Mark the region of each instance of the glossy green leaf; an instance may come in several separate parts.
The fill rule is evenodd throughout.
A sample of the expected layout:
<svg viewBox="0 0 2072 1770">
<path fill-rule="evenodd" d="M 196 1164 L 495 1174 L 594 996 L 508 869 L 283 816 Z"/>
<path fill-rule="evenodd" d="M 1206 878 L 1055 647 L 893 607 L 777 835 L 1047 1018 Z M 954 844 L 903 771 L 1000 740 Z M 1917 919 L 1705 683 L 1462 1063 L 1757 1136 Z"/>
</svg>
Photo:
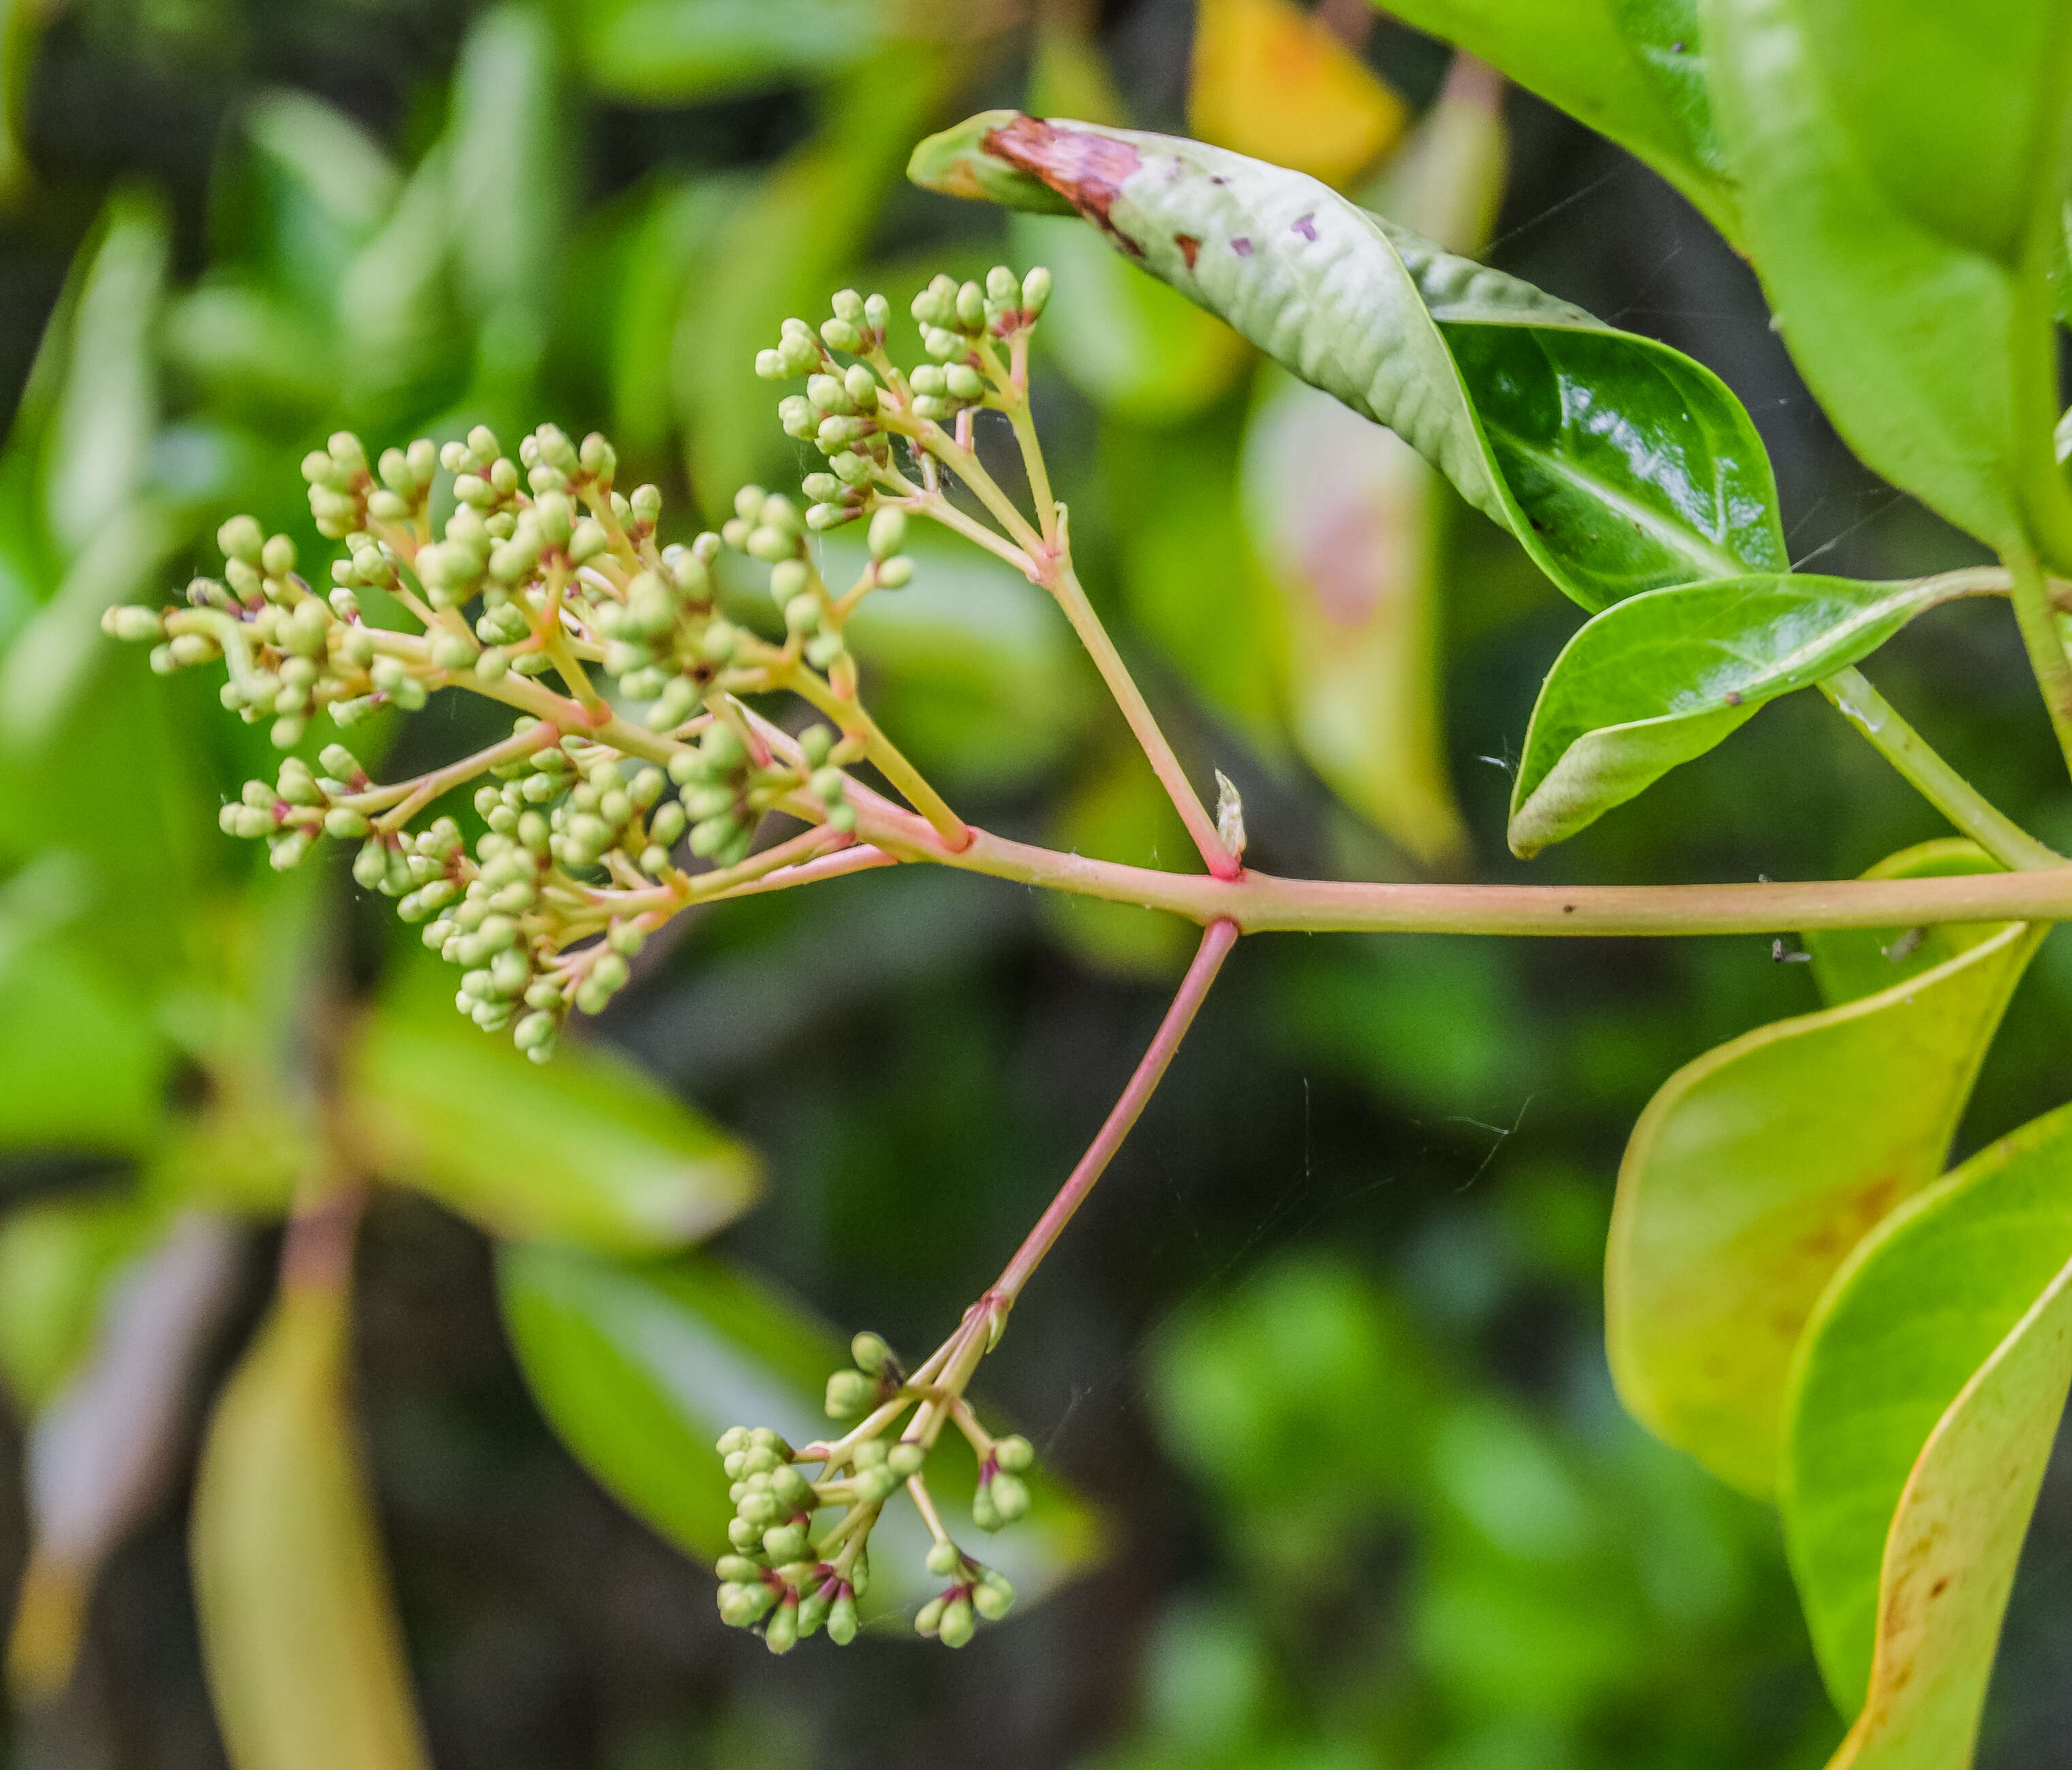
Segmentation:
<svg viewBox="0 0 2072 1770">
<path fill-rule="evenodd" d="M 1574 634 L 1550 671 L 1533 712 L 1512 794 L 1507 836 L 1514 852 L 1527 857 L 1577 832 L 1609 810 L 1635 797 L 1671 769 L 1708 752 L 1771 700 L 1811 684 L 1876 651 L 1916 615 L 1959 593 L 1934 579 L 1884 584 L 1790 573 L 1686 585 L 1639 594 L 1600 613 Z"/>
<path fill-rule="evenodd" d="M 727 1551 L 726 1526 L 734 1510 L 714 1440 L 733 1424 L 769 1425 L 798 1444 L 823 1435 L 828 1426 L 821 1403 L 828 1374 L 849 1362 L 844 1343 L 771 1292 L 705 1255 L 631 1266 L 561 1248 L 506 1246 L 500 1253 L 500 1283 L 507 1328 L 532 1392 L 565 1444 L 622 1503 L 686 1553 L 706 1562 Z M 1038 1471 L 1030 1480 L 1034 1505 L 1026 1519 L 985 1542 L 984 1558 L 1001 1567 L 1026 1598 L 1038 1596 L 1085 1565 L 1096 1552 L 1098 1533 L 1091 1513 Z M 872 1608 L 900 1608 L 920 1596 L 929 1579 L 920 1565 L 927 1537 L 911 1506 L 892 1505 L 874 1535 Z M 976 1481 L 955 1453 L 931 1464 L 930 1488 L 950 1512 L 961 1510 Z"/>
<path fill-rule="evenodd" d="M 348 1401 L 349 1307 L 345 1294 L 328 1286 L 288 1284 L 220 1396 L 203 1446 L 191 1513 L 190 1550 L 204 1665 L 226 1754 L 234 1770 L 426 1770 L 428 1766 Z"/>
<path fill-rule="evenodd" d="M 2071 139 L 2062 122 L 2072 84 L 2072 19 L 2051 0 L 2000 0 L 1961 13 L 1926 0 L 1705 0 L 1702 8 L 1720 134 L 1741 188 L 1746 239 L 1795 362 L 1846 441 L 1872 467 L 1994 548 L 2041 546 L 2062 565 L 2072 554 L 2072 507 L 2052 455 L 2057 380 L 2049 285 Z"/>
<path fill-rule="evenodd" d="M 1613 330 L 1527 284 L 1446 253 L 1301 175 L 1176 138 L 991 112 L 922 143 L 909 174 L 926 186 L 960 195 L 1005 170 L 1061 192 L 1138 265 L 1219 316 L 1299 376 L 1400 433 L 1475 505 L 1511 533 L 1563 590 L 1593 610 L 1649 588 L 1788 568 L 1768 459 L 1744 409 L 1711 372 L 1664 346 Z"/>
<path fill-rule="evenodd" d="M 837 72 L 853 64 L 878 47 L 886 29 L 886 8 L 880 0 L 605 0 L 573 8 L 580 21 L 579 44 L 591 86 L 604 95 L 642 102 L 676 105 L 730 93 L 751 92 Z"/>
<path fill-rule="evenodd" d="M 706 1237 L 744 1212 L 760 1189 L 755 1157 L 626 1062 L 597 1046 L 568 1045 L 547 1065 L 534 1065 L 504 1041 L 487 1037 L 442 1004 L 390 1001 L 368 1015 L 347 1063 L 344 1096 L 364 1159 L 383 1177 L 423 1190 L 501 1238 L 574 1242 L 611 1253 L 632 1255 L 679 1247 Z"/>
<path fill-rule="evenodd" d="M 1390 0 L 1388 10 L 1416 28 L 1456 44 L 1630 150 L 1675 186 L 1732 240 L 1738 236 L 1737 195 L 1718 148 L 1706 83 L 1707 62 L 1696 0 Z"/>
<path fill-rule="evenodd" d="M 1696 1060 L 1665 1083 L 1636 1125 L 1621 1169 L 1606 1267 L 1607 1337 L 1611 1365 L 1622 1398 L 1642 1423 L 1734 1485 L 1762 1495 L 1777 1481 L 1789 1363 L 1816 1300 L 1852 1248 L 1887 1214 L 1941 1175 L 1949 1144 L 2011 993 L 2045 930 L 2011 923 L 1935 968 L 1850 1004 L 1762 1027 Z"/>
<path fill-rule="evenodd" d="M 1867 1770 L 1938 1770 L 1967 1764 L 2021 1542 L 2072 1382 L 2072 1108 L 2060 1108 L 1985 1150 L 1888 1221 L 1860 1246 L 1822 1297 L 1793 1369 L 1787 1440 L 1780 1489 L 1788 1549 L 1823 1674 L 1842 1711 L 1861 1717 L 1836 1764 Z"/>
</svg>

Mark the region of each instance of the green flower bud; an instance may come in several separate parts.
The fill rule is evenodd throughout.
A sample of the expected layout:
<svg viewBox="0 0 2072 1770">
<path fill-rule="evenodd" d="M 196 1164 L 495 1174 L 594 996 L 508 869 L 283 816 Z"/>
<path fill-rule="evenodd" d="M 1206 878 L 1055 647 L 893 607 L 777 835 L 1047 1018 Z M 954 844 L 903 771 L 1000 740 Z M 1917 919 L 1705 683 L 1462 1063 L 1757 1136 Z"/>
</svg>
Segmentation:
<svg viewBox="0 0 2072 1770">
<path fill-rule="evenodd" d="M 102 617 L 101 624 L 104 632 L 117 639 L 131 643 L 156 641 L 163 637 L 162 616 L 159 610 L 138 606 L 123 606 L 108 609 Z"/>
<path fill-rule="evenodd" d="M 748 1431 L 744 1427 L 735 1426 L 726 1429 L 717 1442 L 715 1449 L 724 1458 L 746 1449 L 750 1442 Z M 728 1472 L 730 1476 L 736 1472 L 730 1468 Z"/>
<path fill-rule="evenodd" d="M 701 737 L 700 746 L 707 771 L 717 774 L 730 772 L 746 758 L 746 745 L 732 725 L 722 721 L 716 721 Z"/>
<path fill-rule="evenodd" d="M 858 1620 L 854 1600 L 845 1585 L 830 1608 L 826 1624 L 827 1635 L 839 1646 L 845 1646 L 853 1641 L 858 1631 Z"/>
<path fill-rule="evenodd" d="M 837 483 L 837 492 L 825 501 L 843 507 L 852 515 L 857 513 L 852 497 L 845 497 L 841 488 L 848 487 L 852 495 L 857 490 L 870 486 L 875 479 L 878 463 L 866 454 L 845 451 L 830 457 L 831 475 L 814 477 L 832 477 Z"/>
<path fill-rule="evenodd" d="M 906 531 L 906 518 L 904 511 L 896 507 L 888 506 L 880 508 L 872 517 L 868 532 L 868 548 L 874 560 L 882 561 L 898 551 L 904 540 Z"/>
<path fill-rule="evenodd" d="M 980 286 L 976 281 L 966 281 L 958 289 L 955 301 L 955 315 L 957 326 L 966 333 L 976 334 L 985 325 L 985 296 Z"/>
<path fill-rule="evenodd" d="M 808 1531 L 804 1525 L 791 1522 L 765 1530 L 763 1541 L 765 1551 L 774 1563 L 796 1562 L 806 1554 L 808 1545 Z"/>
<path fill-rule="evenodd" d="M 948 1578 L 960 1571 L 963 1564 L 963 1557 L 954 1544 L 946 1539 L 932 1543 L 927 1553 L 924 1564 L 930 1573 L 939 1578 Z"/>
<path fill-rule="evenodd" d="M 858 1370 L 875 1377 L 884 1370 L 891 1357 L 890 1346 L 879 1335 L 866 1330 L 854 1335 L 851 1345 L 852 1357 Z M 826 733 L 827 727 L 811 728 L 814 731 Z"/>
<path fill-rule="evenodd" d="M 916 1616 L 915 1624 L 917 1633 L 925 1637 L 932 1637 L 936 1633 L 947 1607 L 947 1599 L 938 1595 L 924 1604 Z"/>
<path fill-rule="evenodd" d="M 781 1505 L 794 1513 L 810 1509 L 814 1497 L 811 1481 L 796 1465 L 786 1464 L 772 1471 L 769 1476 L 770 1489 Z"/>
<path fill-rule="evenodd" d="M 824 1401 L 825 1410 L 829 1418 L 839 1419 L 852 1417 L 865 1411 L 875 1398 L 875 1386 L 862 1372 L 853 1370 L 837 1371 L 828 1378 Z"/>
<path fill-rule="evenodd" d="M 737 517 L 728 520 L 722 526 L 721 533 L 726 545 L 737 551 L 745 551 L 750 529 L 747 523 Z"/>
<path fill-rule="evenodd" d="M 809 778 L 809 789 L 825 803 L 831 805 L 840 803 L 845 795 L 847 782 L 841 769 L 825 766 L 816 770 Z"/>
<path fill-rule="evenodd" d="M 876 569 L 875 581 L 880 588 L 898 589 L 904 587 L 911 581 L 914 569 L 912 559 L 903 555 L 883 561 Z"/>
<path fill-rule="evenodd" d="M 784 605 L 783 613 L 787 628 L 795 632 L 810 632 L 818 626 L 823 613 L 820 599 L 811 593 L 792 598 Z"/>
<path fill-rule="evenodd" d="M 837 317 L 822 323 L 820 336 L 829 349 L 852 353 L 858 352 L 864 348 L 864 340 L 857 326 Z"/>
<path fill-rule="evenodd" d="M 892 1473 L 903 1480 L 919 1472 L 925 1463 L 927 1452 L 923 1446 L 915 1442 L 903 1440 L 890 1448 L 887 1454 L 886 1466 Z"/>
<path fill-rule="evenodd" d="M 867 413 L 876 409 L 878 401 L 878 388 L 875 378 L 866 364 L 857 363 L 851 365 L 843 377 L 843 386 L 849 398 L 859 410 Z"/>
<path fill-rule="evenodd" d="M 364 837 L 368 829 L 368 821 L 362 813 L 346 807 L 334 807 L 325 815 L 324 825 L 326 832 L 335 838 L 352 840 Z"/>
<path fill-rule="evenodd" d="M 945 370 L 947 389 L 951 397 L 963 402 L 975 402 L 983 399 L 985 391 L 985 383 L 977 370 L 964 363 L 952 363 Z"/>
<path fill-rule="evenodd" d="M 853 289 L 845 288 L 837 292 L 831 298 L 830 305 L 832 313 L 837 317 L 854 324 L 861 322 L 865 318 L 865 305 L 861 296 Z"/>
<path fill-rule="evenodd" d="M 822 1588 L 813 1590 L 801 1599 L 799 1607 L 798 1628 L 800 1637 L 804 1640 L 816 1632 L 828 1616 L 832 1603 L 832 1591 Z"/>
<path fill-rule="evenodd" d="M 795 556 L 799 544 L 793 534 L 768 526 L 758 526 L 750 532 L 745 550 L 753 557 L 773 565 Z"/>
<path fill-rule="evenodd" d="M 996 1475 L 989 1485 L 993 1507 L 1001 1525 L 1012 1523 L 1026 1514 L 1030 1504 L 1030 1496 L 1026 1485 L 1018 1476 L 1010 1473 L 1002 1472 Z"/>
<path fill-rule="evenodd" d="M 985 295 L 995 306 L 1005 306 L 1017 301 L 1020 290 L 1019 281 L 1008 266 L 995 265 L 989 273 L 985 284 Z"/>
<path fill-rule="evenodd" d="M 430 641 L 429 649 L 434 662 L 446 671 L 457 671 L 471 667 L 479 655 L 479 648 L 464 635 L 442 630 L 434 634 Z"/>
<path fill-rule="evenodd" d="M 836 806 L 829 811 L 824 820 L 828 827 L 845 833 L 853 833 L 858 823 L 854 807 L 845 803 Z"/>
<path fill-rule="evenodd" d="M 882 334 L 890 321 L 890 303 L 882 294 L 873 294 L 864 301 L 862 310 L 864 323 L 874 331 Z"/>
<path fill-rule="evenodd" d="M 723 1555 L 716 1562 L 714 1571 L 722 1582 L 732 1583 L 759 1582 L 761 1570 L 753 1560 L 740 1555 Z"/>
<path fill-rule="evenodd" d="M 790 372 L 783 355 L 776 350 L 767 348 L 758 351 L 754 360 L 755 372 L 761 378 L 771 380 L 782 380 L 788 378 Z"/>
<path fill-rule="evenodd" d="M 733 503 L 734 515 L 744 524 L 753 524 L 758 520 L 767 495 L 762 488 L 750 484 L 743 487 L 738 491 Z"/>
<path fill-rule="evenodd" d="M 1040 265 L 1033 268 L 1023 277 L 1022 285 L 1022 306 L 1032 318 L 1040 315 L 1046 307 L 1051 292 L 1052 277 L 1049 269 Z"/>
<path fill-rule="evenodd" d="M 1005 1578 L 990 1568 L 981 1574 L 980 1580 L 972 1593 L 972 1603 L 978 1615 L 989 1621 L 997 1621 L 1003 1618 L 1011 1608 L 1014 1598 L 1013 1588 Z"/>
<path fill-rule="evenodd" d="M 959 1597 L 951 1600 L 944 1608 L 938 1627 L 938 1637 L 945 1646 L 959 1649 L 969 1643 L 975 1629 L 972 1605 L 968 1599 Z"/>
<path fill-rule="evenodd" d="M 854 520 L 859 513 L 856 510 L 836 504 L 822 503 L 813 505 L 805 512 L 808 526 L 816 532 L 828 531 Z"/>
<path fill-rule="evenodd" d="M 730 1540 L 737 1549 L 746 1554 L 760 1553 L 762 1529 L 746 1518 L 738 1517 L 728 1522 L 727 1533 Z"/>
<path fill-rule="evenodd" d="M 989 1534 L 1001 1528 L 1003 1522 L 996 1506 L 989 1485 L 981 1485 L 974 1494 L 971 1507 L 973 1522 L 980 1529 Z"/>
<path fill-rule="evenodd" d="M 643 483 L 635 489 L 628 501 L 635 525 L 644 530 L 652 530 L 659 520 L 662 506 L 662 497 L 659 488 L 654 485 Z"/>
<path fill-rule="evenodd" d="M 765 1641 L 771 1653 L 780 1655 L 789 1652 L 798 1641 L 798 1605 L 793 1599 L 787 1597 L 774 1612 L 766 1628 Z"/>
<path fill-rule="evenodd" d="M 248 515 L 239 515 L 227 520 L 217 531 L 217 544 L 226 558 L 252 567 L 259 565 L 266 540 L 257 520 Z"/>
<path fill-rule="evenodd" d="M 1032 1465 L 1034 1457 L 1033 1448 L 1027 1439 L 1019 1435 L 1010 1435 L 997 1440 L 993 1448 L 993 1458 L 1000 1469 L 1013 1472 L 1026 1471 Z"/>
</svg>

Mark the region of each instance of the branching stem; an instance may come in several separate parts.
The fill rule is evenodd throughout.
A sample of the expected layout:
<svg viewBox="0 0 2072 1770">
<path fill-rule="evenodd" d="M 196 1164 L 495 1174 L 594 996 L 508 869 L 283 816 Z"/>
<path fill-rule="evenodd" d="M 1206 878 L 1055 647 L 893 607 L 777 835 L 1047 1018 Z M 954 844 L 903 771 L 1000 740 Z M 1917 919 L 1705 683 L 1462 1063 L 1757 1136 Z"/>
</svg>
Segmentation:
<svg viewBox="0 0 2072 1770">
<path fill-rule="evenodd" d="M 1992 806 L 1906 722 L 1858 670 L 1851 666 L 1818 684 L 1828 700 L 1958 829 L 2004 865 L 2018 871 L 2063 867 L 2066 859 L 2032 836 Z"/>
<path fill-rule="evenodd" d="M 2023 639 L 2060 748 L 2069 768 L 2072 768 L 2072 666 L 2060 635 L 2047 581 L 2037 559 L 2025 550 L 2011 551 L 2003 556 L 2010 577 L 2012 602 Z"/>
</svg>

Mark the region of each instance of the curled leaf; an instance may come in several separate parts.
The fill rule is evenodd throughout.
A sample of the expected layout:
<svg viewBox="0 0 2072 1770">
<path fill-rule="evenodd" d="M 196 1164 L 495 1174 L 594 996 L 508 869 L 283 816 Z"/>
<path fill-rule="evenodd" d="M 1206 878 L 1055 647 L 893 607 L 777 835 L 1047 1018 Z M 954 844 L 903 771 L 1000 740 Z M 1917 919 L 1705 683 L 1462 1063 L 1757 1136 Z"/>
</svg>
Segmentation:
<svg viewBox="0 0 2072 1770">
<path fill-rule="evenodd" d="M 1671 769 L 1708 751 L 1770 700 L 1815 683 L 1876 651 L 1918 614 L 1954 597 L 1977 593 L 1966 579 L 1932 578 L 1887 584 L 1788 573 L 1684 585 L 1639 594 L 1598 614 L 1572 637 L 1551 669 L 1533 713 L 1512 795 L 1508 834 L 1513 852 L 1527 857 L 1584 828 L 1607 811 L 1634 797 Z"/>
<path fill-rule="evenodd" d="M 1219 316 L 1295 374 L 1401 435 L 1484 513 L 1510 531 L 1560 588 L 1589 610 L 1663 585 L 1787 569 L 1768 458 L 1739 401 L 1707 369 L 1661 344 L 1617 331 L 1523 281 L 1444 252 L 1302 175 L 1181 138 L 1002 112 L 985 113 L 917 148 L 909 175 L 936 189 L 1019 203 L 1028 177 L 1064 197 L 1130 260 Z"/>
</svg>

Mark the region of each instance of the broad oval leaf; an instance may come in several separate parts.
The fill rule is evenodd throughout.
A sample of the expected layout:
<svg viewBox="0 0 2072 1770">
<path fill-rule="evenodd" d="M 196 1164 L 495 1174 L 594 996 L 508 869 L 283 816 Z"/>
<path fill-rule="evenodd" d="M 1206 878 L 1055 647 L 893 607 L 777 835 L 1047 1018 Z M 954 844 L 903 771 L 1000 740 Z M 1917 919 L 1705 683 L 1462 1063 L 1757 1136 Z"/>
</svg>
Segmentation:
<svg viewBox="0 0 2072 1770">
<path fill-rule="evenodd" d="M 1790 1423 L 1780 1491 L 1788 1550 L 1824 1678 L 1839 1706 L 1860 1717 L 1836 1765 L 1937 1770 L 1967 1763 L 2019 1548 L 2072 1379 L 2072 1107 L 2049 1114 L 1983 1152 L 1883 1225 L 1857 1249 L 1822 1298 L 1792 1371 Z"/>
<path fill-rule="evenodd" d="M 657 1532 L 692 1556 L 707 1562 L 729 1551 L 726 1528 L 734 1511 L 714 1441 L 734 1424 L 770 1426 L 797 1444 L 822 1436 L 828 1428 L 821 1402 L 828 1375 L 849 1361 L 841 1340 L 768 1289 L 704 1255 L 632 1265 L 562 1248 L 505 1246 L 499 1254 L 499 1283 L 506 1327 L 533 1396 L 565 1445 L 608 1491 Z M 976 1537 L 983 1559 L 1001 1568 L 1026 1599 L 1038 1597 L 1086 1564 L 1097 1550 L 1098 1530 L 1091 1513 L 1038 1470 L 1030 1480 L 1033 1507 L 1026 1518 L 994 1538 Z M 879 1613 L 917 1601 L 932 1586 L 922 1563 L 928 1538 L 904 1500 L 889 1506 L 873 1538 L 870 1609 Z M 959 1454 L 931 1460 L 928 1483 L 939 1500 L 961 1509 L 976 1484 Z"/>
<path fill-rule="evenodd" d="M 1524 858 L 1573 835 L 1610 809 L 1634 798 L 1671 769 L 1711 749 L 1770 700 L 1811 684 L 1876 651 L 1918 614 L 1971 589 L 1934 578 L 1888 584 L 1790 574 L 1683 585 L 1635 596 L 1598 614 L 1572 637 L 1551 669 L 1534 710 L 1513 790 L 1507 836 L 1514 852 Z"/>
<path fill-rule="evenodd" d="M 1994 937 L 2003 926 L 1988 923 L 1949 923 L 1905 928 L 1807 929 L 1801 935 L 1821 997 L 1831 1007 L 1842 1005 L 1914 979 Z M 1972 875 L 2003 870 L 1984 850 L 1966 839 L 1945 837 L 1899 851 L 1866 870 L 1864 878 L 1914 878 Z"/>
<path fill-rule="evenodd" d="M 208 1429 L 194 1493 L 190 1548 L 204 1657 L 216 1717 L 233 1770 L 429 1770 L 347 1397 L 349 1306 L 343 1292 L 329 1286 L 288 1284 L 223 1393 Z"/>
<path fill-rule="evenodd" d="M 1697 0 L 1389 0 L 1388 10 L 1405 22 L 1488 61 L 1514 80 L 1622 146 L 1677 187 L 1731 240 L 1738 237 L 1737 201 L 1733 183 L 1723 168 L 1711 113 Z"/>
<path fill-rule="evenodd" d="M 563 1049 L 546 1065 L 533 1065 L 506 1041 L 484 1037 L 452 1012 L 389 1004 L 376 1007 L 365 1019 L 345 1066 L 343 1102 L 363 1158 L 383 1177 L 423 1190 L 500 1238 L 569 1242 L 624 1255 L 660 1251 L 701 1240 L 740 1215 L 760 1191 L 759 1167 L 753 1153 L 715 1128 L 627 1062 L 591 1045 Z"/>
<path fill-rule="evenodd" d="M 1230 324 L 1301 378 L 1397 432 L 1519 543 L 1564 592 L 1590 610 L 1665 584 L 1788 569 L 1769 462 L 1745 410 L 1712 372 L 1665 346 L 1614 330 L 1523 281 L 1442 251 L 1304 175 L 1181 138 L 998 112 L 985 113 L 917 147 L 909 175 L 926 187 L 1029 207 L 1062 195 L 1136 262 Z"/>
<path fill-rule="evenodd" d="M 1794 359 L 1845 440 L 1875 470 L 1996 549 L 2042 548 L 2061 569 L 2072 558 L 2072 507 L 2052 455 L 2057 380 L 2049 285 L 2068 146 L 2062 120 L 2072 82 L 2072 19 L 2051 0 L 1995 0 L 1982 12 L 1957 12 L 1925 0 L 1703 0 L 1711 86 L 1723 142 L 1741 189 L 1746 238 Z"/>
<path fill-rule="evenodd" d="M 1762 1496 L 1777 1481 L 1789 1365 L 1814 1304 L 1850 1250 L 1883 1217 L 1942 1174 L 1949 1144 L 2008 999 L 2045 930 L 2010 923 L 1935 968 L 1855 1002 L 1762 1027 L 1696 1060 L 1666 1082 L 1637 1123 L 1621 1168 L 1606 1265 L 1607 1340 L 1613 1373 L 1626 1407 L 1649 1427 L 1734 1485 Z"/>
</svg>

